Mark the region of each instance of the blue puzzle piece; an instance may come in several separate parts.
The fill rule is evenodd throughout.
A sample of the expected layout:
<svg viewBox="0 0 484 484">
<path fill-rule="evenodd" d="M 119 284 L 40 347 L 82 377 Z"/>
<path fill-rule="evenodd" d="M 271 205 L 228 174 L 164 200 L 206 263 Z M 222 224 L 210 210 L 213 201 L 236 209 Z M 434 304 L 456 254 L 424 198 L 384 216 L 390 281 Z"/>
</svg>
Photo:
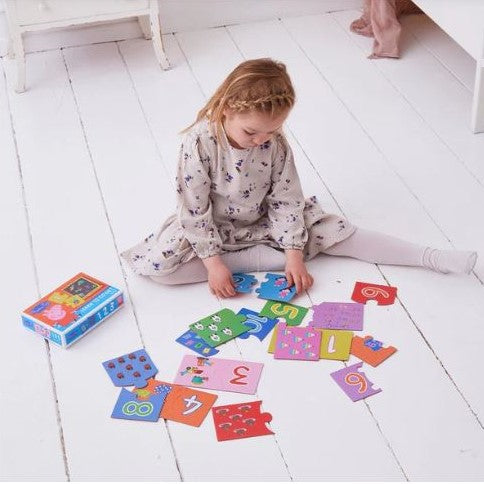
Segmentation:
<svg viewBox="0 0 484 484">
<path fill-rule="evenodd" d="M 159 418 L 166 396 L 170 392 L 172 387 L 168 385 L 164 385 L 164 388 L 160 391 L 151 395 L 146 399 L 138 399 L 136 394 L 123 388 L 119 396 L 111 416 L 113 418 L 148 421 L 156 422 Z"/>
<path fill-rule="evenodd" d="M 255 276 L 249 274 L 241 273 L 235 273 L 232 275 L 235 285 L 235 291 L 241 293 L 250 293 L 253 285 L 257 284 L 257 280 Z"/>
<path fill-rule="evenodd" d="M 190 349 L 203 356 L 212 356 L 220 352 L 218 350 L 209 346 L 199 335 L 192 331 L 189 330 L 176 339 L 176 343 L 177 342 Z"/>
<path fill-rule="evenodd" d="M 261 284 L 260 288 L 256 289 L 259 298 L 284 302 L 290 301 L 296 295 L 296 289 L 294 285 L 289 287 L 285 276 L 281 274 L 267 273 L 265 277 L 267 280 Z"/>
<path fill-rule="evenodd" d="M 115 386 L 134 386 L 141 388 L 147 385 L 146 380 L 156 375 L 158 370 L 145 350 L 141 349 L 131 353 L 103 362 L 103 365 Z"/>
<path fill-rule="evenodd" d="M 277 319 L 271 319 L 265 316 L 261 316 L 256 312 L 246 308 L 242 308 L 238 313 L 243 315 L 247 317 L 247 320 L 242 322 L 245 325 L 251 327 L 251 329 L 245 333 L 239 335 L 239 338 L 246 339 L 252 335 L 256 337 L 261 341 L 266 337 L 268 333 L 272 330 L 278 321 Z"/>
</svg>

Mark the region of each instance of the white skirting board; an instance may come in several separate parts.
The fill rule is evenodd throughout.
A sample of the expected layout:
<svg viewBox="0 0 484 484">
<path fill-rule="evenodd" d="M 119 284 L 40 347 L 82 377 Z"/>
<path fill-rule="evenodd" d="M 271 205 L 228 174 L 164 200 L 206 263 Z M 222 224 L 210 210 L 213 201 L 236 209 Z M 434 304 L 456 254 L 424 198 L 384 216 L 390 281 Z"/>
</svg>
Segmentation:
<svg viewBox="0 0 484 484">
<path fill-rule="evenodd" d="M 361 8 L 362 0 L 224 0 L 159 0 L 162 33 L 168 33 L 195 30 L 247 22 L 268 20 L 280 17 L 307 15 L 350 9 Z M 25 44 L 26 52 L 40 51 L 64 47 L 135 38 L 142 36 L 139 26 L 135 19 L 131 21 L 113 22 L 96 25 L 79 26 L 66 29 L 59 29 L 38 33 L 28 33 L 25 37 Z M 6 55 L 8 34 L 3 2 L 0 0 L 0 56 Z"/>
</svg>

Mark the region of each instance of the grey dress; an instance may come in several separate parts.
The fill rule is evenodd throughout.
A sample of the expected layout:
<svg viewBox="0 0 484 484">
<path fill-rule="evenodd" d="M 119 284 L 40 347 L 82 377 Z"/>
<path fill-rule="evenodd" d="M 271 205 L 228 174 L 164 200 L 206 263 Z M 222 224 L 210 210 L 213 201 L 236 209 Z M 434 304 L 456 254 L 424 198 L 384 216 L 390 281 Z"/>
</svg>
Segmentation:
<svg viewBox="0 0 484 484">
<path fill-rule="evenodd" d="M 324 213 L 315 197 L 304 199 L 292 152 L 284 135 L 279 133 L 262 145 L 248 149 L 238 149 L 231 146 L 223 132 L 220 141 L 216 139 L 213 126 L 204 119 L 195 125 L 184 136 L 179 155 L 177 177 L 177 211 L 156 231 L 132 248 L 122 254 L 136 274 L 164 276 L 173 272 L 181 265 L 196 257 L 204 258 L 230 251 L 236 251 L 258 244 L 267 244 L 278 249 L 300 249 L 304 251 L 305 259 L 309 259 L 352 234 L 356 228 L 338 215 Z"/>
</svg>

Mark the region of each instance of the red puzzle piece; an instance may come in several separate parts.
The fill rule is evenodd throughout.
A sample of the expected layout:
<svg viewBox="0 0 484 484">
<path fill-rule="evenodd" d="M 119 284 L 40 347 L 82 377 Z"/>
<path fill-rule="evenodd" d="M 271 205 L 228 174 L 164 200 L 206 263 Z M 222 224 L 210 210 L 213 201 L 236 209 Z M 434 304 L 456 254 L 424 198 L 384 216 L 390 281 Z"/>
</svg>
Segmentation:
<svg viewBox="0 0 484 484">
<path fill-rule="evenodd" d="M 356 282 L 351 299 L 356 302 L 364 304 L 369 300 L 376 300 L 379 305 L 390 305 L 394 303 L 397 292 L 397 287 L 379 285 L 365 282 Z"/>
<path fill-rule="evenodd" d="M 272 420 L 272 415 L 269 413 L 262 413 L 260 408 L 262 401 L 255 401 L 253 402 L 242 403 L 223 406 L 213 407 L 212 412 L 218 441 L 222 441 L 236 439 L 266 435 L 275 434 L 264 425 Z"/>
<path fill-rule="evenodd" d="M 380 341 L 374 340 L 372 336 L 366 336 L 362 338 L 358 336 L 353 336 L 350 353 L 374 367 L 377 366 L 398 350 L 394 346 L 390 346 L 385 349 Z"/>
</svg>

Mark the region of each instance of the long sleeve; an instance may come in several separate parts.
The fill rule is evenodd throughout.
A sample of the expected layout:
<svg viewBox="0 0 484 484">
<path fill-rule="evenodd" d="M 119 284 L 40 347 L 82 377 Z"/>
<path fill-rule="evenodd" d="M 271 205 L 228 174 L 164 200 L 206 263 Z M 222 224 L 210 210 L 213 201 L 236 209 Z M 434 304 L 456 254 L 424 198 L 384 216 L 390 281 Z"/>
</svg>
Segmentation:
<svg viewBox="0 0 484 484">
<path fill-rule="evenodd" d="M 268 208 L 268 216 L 271 223 L 271 235 L 282 249 L 303 249 L 308 239 L 308 235 L 303 216 L 305 202 L 300 182 L 295 165 L 292 150 L 283 136 L 279 135 L 276 141 L 278 145 L 273 161 L 271 179 L 271 188 L 266 197 Z"/>
<path fill-rule="evenodd" d="M 210 156 L 202 153 L 202 147 L 199 138 L 186 137 L 181 146 L 176 180 L 177 184 L 178 204 L 177 215 L 185 237 L 190 243 L 198 257 L 202 259 L 222 253 L 222 242 L 212 216 L 212 206 L 210 198 L 211 183 L 210 174 Z"/>
</svg>

